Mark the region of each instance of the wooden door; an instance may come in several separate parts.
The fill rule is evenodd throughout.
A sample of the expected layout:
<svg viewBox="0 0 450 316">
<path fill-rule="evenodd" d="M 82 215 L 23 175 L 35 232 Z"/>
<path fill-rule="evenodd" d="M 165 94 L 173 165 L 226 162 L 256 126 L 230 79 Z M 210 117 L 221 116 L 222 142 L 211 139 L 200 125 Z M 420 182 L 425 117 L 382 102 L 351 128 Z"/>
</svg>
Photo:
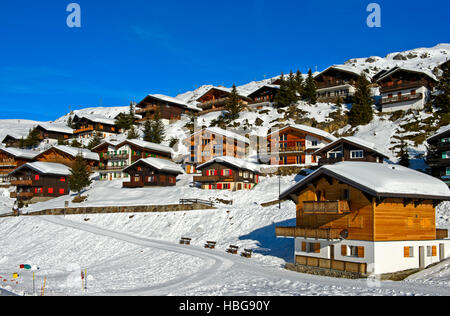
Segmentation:
<svg viewBox="0 0 450 316">
<path fill-rule="evenodd" d="M 419 248 L 419 268 L 421 269 L 425 269 L 425 248 L 426 247 L 422 246 L 420 247 Z"/>
</svg>

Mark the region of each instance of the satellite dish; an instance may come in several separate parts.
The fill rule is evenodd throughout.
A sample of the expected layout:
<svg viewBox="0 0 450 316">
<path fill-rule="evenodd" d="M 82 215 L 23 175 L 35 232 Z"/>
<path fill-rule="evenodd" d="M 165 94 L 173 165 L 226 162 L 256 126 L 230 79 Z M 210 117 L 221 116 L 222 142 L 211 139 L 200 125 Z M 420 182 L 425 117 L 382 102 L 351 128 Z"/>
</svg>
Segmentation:
<svg viewBox="0 0 450 316">
<path fill-rule="evenodd" d="M 346 240 L 348 238 L 349 234 L 348 230 L 343 230 L 340 234 L 341 239 Z"/>
</svg>

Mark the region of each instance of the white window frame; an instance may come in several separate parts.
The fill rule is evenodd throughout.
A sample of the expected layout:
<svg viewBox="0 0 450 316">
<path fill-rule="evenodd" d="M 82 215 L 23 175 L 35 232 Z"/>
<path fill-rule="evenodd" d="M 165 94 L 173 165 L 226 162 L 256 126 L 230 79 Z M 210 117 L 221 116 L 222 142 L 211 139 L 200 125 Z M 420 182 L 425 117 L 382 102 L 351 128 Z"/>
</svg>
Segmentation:
<svg viewBox="0 0 450 316">
<path fill-rule="evenodd" d="M 353 159 L 363 159 L 364 157 L 364 150 L 353 150 L 351 151 L 350 152 L 350 158 Z M 357 154 L 361 154 L 361 156 L 355 156 L 356 152 Z"/>
</svg>

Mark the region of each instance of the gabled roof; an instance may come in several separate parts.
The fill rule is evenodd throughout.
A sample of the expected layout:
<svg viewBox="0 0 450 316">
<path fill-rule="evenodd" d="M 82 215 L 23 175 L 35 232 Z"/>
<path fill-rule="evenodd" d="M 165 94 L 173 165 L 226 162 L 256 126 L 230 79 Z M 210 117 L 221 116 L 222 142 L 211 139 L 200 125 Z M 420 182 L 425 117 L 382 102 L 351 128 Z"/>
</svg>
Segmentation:
<svg viewBox="0 0 450 316">
<path fill-rule="evenodd" d="M 125 173 L 136 165 L 142 163 L 154 168 L 160 171 L 175 174 L 184 174 L 184 170 L 178 165 L 172 161 L 163 159 L 155 158 L 144 158 L 146 159 L 141 159 L 136 162 L 122 171 L 125 172 Z"/>
<path fill-rule="evenodd" d="M 40 127 L 45 130 L 48 131 L 66 134 L 73 134 L 74 132 L 74 130 L 66 125 L 53 123 L 42 123 L 37 126 L 38 127 Z"/>
<path fill-rule="evenodd" d="M 251 98 L 252 95 L 260 91 L 261 90 L 268 88 L 272 89 L 276 89 L 279 90 L 280 88 L 280 86 L 278 85 L 269 84 L 265 84 L 265 85 L 259 87 L 255 89 L 250 93 L 246 96 L 250 98 Z"/>
<path fill-rule="evenodd" d="M 387 77 L 392 75 L 396 73 L 396 72 L 403 71 L 415 73 L 423 74 L 435 81 L 439 81 L 438 80 L 434 74 L 430 71 L 422 69 L 413 68 L 402 66 L 403 67 L 397 66 L 381 75 L 377 80 L 377 82 L 381 81 Z"/>
<path fill-rule="evenodd" d="M 316 78 L 328 71 L 333 69 L 344 72 L 352 74 L 352 75 L 361 76 L 361 72 L 359 71 L 355 68 L 349 66 L 343 65 L 332 65 L 323 71 L 313 76 Z M 372 79 L 371 78 L 370 74 L 365 73 L 365 74 L 368 79 Z"/>
<path fill-rule="evenodd" d="M 84 159 L 89 160 L 99 161 L 100 159 L 98 153 L 95 153 L 87 149 L 81 148 L 72 147 L 59 145 L 56 145 L 40 153 L 38 156 L 47 152 L 54 149 L 65 153 L 75 158 L 76 157 L 81 154 L 81 155 Z"/>
<path fill-rule="evenodd" d="M 14 175 L 17 172 L 25 168 L 28 168 L 35 171 L 40 174 L 47 175 L 67 176 L 71 174 L 70 169 L 70 168 L 62 164 L 57 163 L 41 162 L 31 162 L 33 163 L 28 163 L 21 166 L 10 173 L 10 175 Z"/>
<path fill-rule="evenodd" d="M 223 156 L 221 157 L 217 157 L 197 167 L 200 170 L 214 163 L 221 163 L 231 165 L 237 168 L 242 170 L 246 170 L 254 172 L 258 172 L 261 170 L 260 169 L 259 165 L 249 162 L 245 160 L 233 157 L 227 156 Z"/>
<path fill-rule="evenodd" d="M 4 147 L 0 146 L 0 150 L 17 158 L 20 158 L 30 160 L 34 159 L 36 156 L 40 154 L 40 152 L 29 150 L 19 149 L 11 147 Z"/>
<path fill-rule="evenodd" d="M 107 118 L 102 116 L 89 114 L 81 115 L 76 114 L 74 117 L 74 120 L 79 119 L 85 119 L 92 122 L 97 123 L 109 125 L 115 125 L 115 120 L 113 119 Z"/>
<path fill-rule="evenodd" d="M 446 125 L 448 126 L 441 127 L 434 135 L 427 139 L 427 142 L 438 138 L 445 134 L 450 132 L 450 125 Z"/>
<path fill-rule="evenodd" d="M 239 134 L 216 127 L 211 127 L 203 129 L 202 130 L 191 135 L 189 138 L 191 138 L 196 135 L 205 131 L 207 131 L 213 134 L 218 134 L 223 136 L 227 138 L 234 139 L 238 141 L 243 142 L 246 144 L 250 144 L 250 140 L 247 138 Z"/>
<path fill-rule="evenodd" d="M 214 86 L 205 93 L 200 96 L 195 100 L 199 102 L 200 102 L 199 100 L 204 96 L 211 92 L 211 91 L 216 90 L 221 91 L 226 93 L 231 94 L 232 90 L 232 88 L 230 88 Z M 242 91 L 241 91 L 237 88 L 238 95 L 243 98 L 247 99 L 248 97 L 246 93 L 242 93 Z"/>
<path fill-rule="evenodd" d="M 154 143 L 136 139 L 130 140 L 128 139 L 116 145 L 116 147 L 121 147 L 127 144 L 136 146 L 141 148 L 170 154 L 173 154 L 173 150 L 169 147 L 164 145 Z"/>
<path fill-rule="evenodd" d="M 412 198 L 419 199 L 450 200 L 450 191 L 447 185 L 440 180 L 419 172 L 399 165 L 379 164 L 363 162 L 341 162 L 334 165 L 326 165 L 282 193 L 280 199 L 289 198 L 290 194 L 303 190 L 308 184 L 322 176 L 329 176 L 358 189 L 366 193 L 375 197 L 386 198 Z"/>
<path fill-rule="evenodd" d="M 382 156 L 386 158 L 388 158 L 388 156 L 382 151 L 378 149 L 374 143 L 352 136 L 347 136 L 349 137 L 343 137 L 314 152 L 314 155 L 318 155 L 318 154 L 326 152 L 330 150 L 344 142 L 350 143 L 351 144 L 357 147 L 360 147 L 367 150 L 367 151 L 371 151 L 377 153 Z"/>
<path fill-rule="evenodd" d="M 268 136 L 270 136 L 276 133 L 278 133 L 286 129 L 291 128 L 299 130 L 307 133 L 316 135 L 324 138 L 332 142 L 337 140 L 337 138 L 332 135 L 331 134 L 319 129 L 312 127 L 304 125 L 294 124 L 292 124 L 277 130 L 269 134 Z"/>
<path fill-rule="evenodd" d="M 187 109 L 196 111 L 200 111 L 202 110 L 193 105 L 187 103 L 180 99 L 160 94 L 148 94 L 138 105 L 144 101 L 148 98 L 157 100 L 180 107 L 184 109 Z"/>
</svg>

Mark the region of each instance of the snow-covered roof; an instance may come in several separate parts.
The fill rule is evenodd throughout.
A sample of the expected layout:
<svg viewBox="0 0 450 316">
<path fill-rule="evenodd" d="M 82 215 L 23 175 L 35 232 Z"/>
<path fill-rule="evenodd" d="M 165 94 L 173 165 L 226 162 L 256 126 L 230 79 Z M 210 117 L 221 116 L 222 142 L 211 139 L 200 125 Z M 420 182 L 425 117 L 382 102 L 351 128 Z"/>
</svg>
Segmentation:
<svg viewBox="0 0 450 316">
<path fill-rule="evenodd" d="M 98 153 L 95 153 L 87 149 L 60 145 L 56 145 L 43 152 L 44 153 L 53 149 L 55 149 L 63 152 L 73 157 L 76 157 L 81 154 L 81 155 L 84 159 L 98 161 L 100 160 Z"/>
<path fill-rule="evenodd" d="M 224 156 L 220 157 L 217 157 L 197 167 L 197 169 L 201 170 L 203 168 L 213 163 L 227 163 L 236 167 L 240 169 L 247 170 L 254 172 L 259 172 L 260 170 L 260 166 L 242 159 L 237 158 L 228 156 Z"/>
<path fill-rule="evenodd" d="M 403 71 L 410 72 L 425 74 L 426 75 L 435 81 L 439 81 L 438 80 L 431 70 L 425 69 L 414 68 L 405 66 L 399 66 L 395 67 L 389 71 L 388 71 L 378 78 L 377 81 L 378 82 L 395 73 L 399 71 Z"/>
<path fill-rule="evenodd" d="M 183 174 L 184 172 L 183 168 L 177 164 L 172 161 L 163 159 L 155 158 L 144 158 L 146 159 L 141 159 L 125 169 L 124 168 L 124 172 L 126 172 L 135 165 L 142 162 L 143 163 L 148 165 L 160 171 L 177 174 Z"/>
<path fill-rule="evenodd" d="M 374 143 L 352 136 L 346 136 L 348 137 L 343 137 L 327 145 L 327 146 L 316 151 L 314 154 L 317 154 L 333 148 L 336 145 L 342 141 L 346 141 L 355 145 L 357 145 L 363 147 L 379 154 L 385 157 L 388 157 L 386 153 L 379 149 L 377 147 Z"/>
<path fill-rule="evenodd" d="M 6 147 L 0 146 L 0 150 L 13 156 L 17 158 L 21 158 L 30 160 L 35 158 L 41 152 L 36 151 L 20 149 L 11 147 Z"/>
<path fill-rule="evenodd" d="M 213 90 L 217 90 L 222 91 L 227 93 L 231 93 L 232 92 L 232 88 L 221 87 L 217 86 L 214 86 L 198 97 L 196 101 L 199 101 L 203 96 L 207 94 Z M 241 89 L 237 87 L 237 92 L 239 96 L 246 98 L 250 93 Z"/>
<path fill-rule="evenodd" d="M 41 174 L 59 175 L 63 176 L 67 176 L 71 174 L 70 169 L 70 168 L 62 164 L 57 163 L 41 162 L 31 162 L 33 163 L 28 163 L 21 166 L 9 174 L 12 175 L 21 170 L 25 168 L 29 168 Z"/>
<path fill-rule="evenodd" d="M 280 89 L 280 85 L 266 84 L 263 85 L 258 87 L 257 87 L 251 91 L 251 92 L 247 94 L 247 98 L 248 97 L 262 89 L 266 88 L 279 89 Z"/>
<path fill-rule="evenodd" d="M 184 101 L 177 98 L 172 97 L 160 94 L 151 94 L 147 96 L 153 98 L 166 102 L 179 105 L 183 107 L 184 108 L 186 108 L 197 111 L 201 111 L 202 110 L 195 106 L 184 102 Z"/>
<path fill-rule="evenodd" d="M 345 72 L 353 74 L 357 76 L 361 76 L 361 72 L 357 69 L 356 68 L 344 65 L 332 65 L 323 71 L 313 76 L 315 78 L 332 69 L 334 69 Z M 366 77 L 371 78 L 371 75 L 367 73 L 365 73 Z"/>
<path fill-rule="evenodd" d="M 130 140 L 128 139 L 117 145 L 116 146 L 120 147 L 126 144 L 130 144 L 143 148 L 160 152 L 172 154 L 173 152 L 172 148 L 169 147 L 164 145 L 154 143 L 136 139 Z"/>
<path fill-rule="evenodd" d="M 83 118 L 89 121 L 97 123 L 111 125 L 115 125 L 115 120 L 113 119 L 98 115 L 88 114 L 78 115 L 78 114 L 74 116 L 80 119 L 84 119 Z"/>
<path fill-rule="evenodd" d="M 286 198 L 292 193 L 302 188 L 309 183 L 322 175 L 328 175 L 376 197 L 389 197 L 410 198 L 427 199 L 450 200 L 450 191 L 447 185 L 440 180 L 412 169 L 397 165 L 383 164 L 377 164 L 365 162 L 341 162 L 334 165 L 326 165 L 282 193 L 280 198 Z"/>
<path fill-rule="evenodd" d="M 312 127 L 304 125 L 295 124 L 291 124 L 287 126 L 277 130 L 269 134 L 268 136 L 270 136 L 276 133 L 278 133 L 288 128 L 292 128 L 306 132 L 312 134 L 317 135 L 329 140 L 330 141 L 335 141 L 338 139 L 332 135 L 331 134 L 319 129 Z"/>
<path fill-rule="evenodd" d="M 209 132 L 213 134 L 218 134 L 223 136 L 227 138 L 228 139 L 234 139 L 238 141 L 243 142 L 247 144 L 250 144 L 250 140 L 247 138 L 239 134 L 216 127 L 209 127 L 191 135 L 190 138 L 196 135 L 205 131 Z"/>
<path fill-rule="evenodd" d="M 74 130 L 66 125 L 54 123 L 42 123 L 37 126 L 42 128 L 45 130 L 60 133 L 69 134 L 73 134 L 74 132 Z"/>
<path fill-rule="evenodd" d="M 427 141 L 430 141 L 440 137 L 442 135 L 450 131 L 450 125 L 446 125 L 448 126 L 441 127 L 434 135 L 427 139 Z"/>
</svg>

